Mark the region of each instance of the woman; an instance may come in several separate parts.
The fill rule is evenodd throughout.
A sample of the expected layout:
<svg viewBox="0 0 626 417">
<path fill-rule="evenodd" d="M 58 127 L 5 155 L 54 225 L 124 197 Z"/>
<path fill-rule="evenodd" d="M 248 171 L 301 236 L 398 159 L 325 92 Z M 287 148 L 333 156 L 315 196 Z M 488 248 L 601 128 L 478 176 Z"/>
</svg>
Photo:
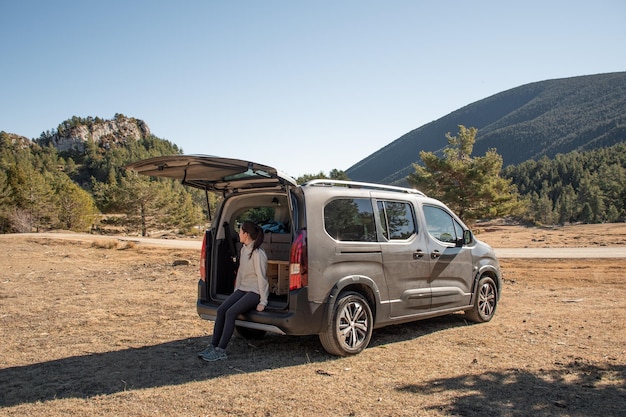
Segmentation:
<svg viewBox="0 0 626 417">
<path fill-rule="evenodd" d="M 256 311 L 263 311 L 267 305 L 269 288 L 266 276 L 267 266 L 267 256 L 264 250 L 260 247 L 263 242 L 264 236 L 263 230 L 257 225 L 250 221 L 245 221 L 239 231 L 239 239 L 243 244 L 240 254 L 240 263 L 236 277 L 235 291 L 220 305 L 217 312 L 211 344 L 204 350 L 197 355 L 206 361 L 215 361 L 228 358 L 225 351 L 234 331 L 236 318 L 240 315 L 256 307 Z"/>
</svg>

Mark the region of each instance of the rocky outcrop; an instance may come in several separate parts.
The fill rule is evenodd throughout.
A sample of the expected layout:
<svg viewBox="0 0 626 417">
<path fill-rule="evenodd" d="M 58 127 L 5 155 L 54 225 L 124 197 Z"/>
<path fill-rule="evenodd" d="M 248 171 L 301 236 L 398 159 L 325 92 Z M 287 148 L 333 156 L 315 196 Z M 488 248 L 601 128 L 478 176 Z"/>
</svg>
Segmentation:
<svg viewBox="0 0 626 417">
<path fill-rule="evenodd" d="M 108 148 L 113 144 L 122 144 L 132 140 L 138 140 L 150 135 L 150 130 L 146 123 L 141 120 L 120 115 L 116 115 L 113 120 L 93 119 L 92 118 L 84 119 L 74 118 L 61 124 L 57 132 L 49 137 L 49 140 L 59 152 L 72 151 L 84 151 L 86 142 L 90 141 L 104 148 Z"/>
</svg>

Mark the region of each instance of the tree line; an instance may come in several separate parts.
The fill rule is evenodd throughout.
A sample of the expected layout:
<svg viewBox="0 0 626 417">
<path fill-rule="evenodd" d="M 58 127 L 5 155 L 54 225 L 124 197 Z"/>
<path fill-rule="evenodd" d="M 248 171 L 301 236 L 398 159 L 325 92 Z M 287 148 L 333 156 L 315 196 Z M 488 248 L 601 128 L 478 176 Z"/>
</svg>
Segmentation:
<svg viewBox="0 0 626 417">
<path fill-rule="evenodd" d="M 146 158 L 170 154 L 181 154 L 179 148 L 168 141 L 152 136 L 106 148 L 89 141 L 85 145 L 85 150 L 60 153 L 46 141 L 46 133 L 42 133 L 41 139 L 29 143 L 14 140 L 14 136 L 0 131 L 0 232 L 35 232 L 56 229 L 97 232 L 106 225 L 126 233 L 140 233 L 145 236 L 150 231 L 175 229 L 183 233 L 192 233 L 196 227 L 206 224 L 206 200 L 204 195 L 196 190 L 186 188 L 176 181 L 139 176 L 122 168 L 128 163 Z M 209 203 L 215 205 L 216 199 L 213 195 Z"/>
<path fill-rule="evenodd" d="M 0 131 L 0 233 L 45 231 L 54 229 L 101 232 L 105 229 L 116 228 L 121 232 L 146 234 L 159 230 L 174 230 L 188 234 L 202 231 L 221 196 L 209 194 L 208 204 L 203 192 L 185 187 L 174 180 L 144 177 L 122 168 L 130 162 L 157 156 L 183 153 L 175 144 L 151 135 L 137 140 L 105 147 L 88 141 L 84 150 L 59 153 L 49 142 L 47 132 L 33 142 L 15 140 L 15 136 Z M 545 157 L 502 168 L 502 158 L 495 149 L 488 150 L 484 156 L 472 156 L 477 129 L 460 126 L 457 136 L 447 135 L 448 145 L 440 158 L 431 152 L 420 152 L 421 163 L 414 164 L 414 172 L 407 177 L 408 182 L 426 193 L 445 202 L 469 224 L 481 219 L 508 217 L 543 225 L 571 223 L 617 222 L 626 220 L 626 143 L 584 152 L 561 153 L 552 159 Z M 300 183 L 316 178 L 349 179 L 344 171 L 334 169 L 327 175 L 323 172 L 305 175 L 296 180 Z M 86 122 L 82 120 L 70 120 L 68 124 Z"/>
<path fill-rule="evenodd" d="M 523 218 L 536 223 L 545 224 L 620 222 L 626 220 L 626 143 L 622 142 L 612 146 L 583 152 L 572 152 L 558 155 L 554 158 L 543 157 L 537 161 L 531 160 L 515 165 L 508 166 L 503 171 L 503 177 L 511 180 L 528 206 Z"/>
</svg>

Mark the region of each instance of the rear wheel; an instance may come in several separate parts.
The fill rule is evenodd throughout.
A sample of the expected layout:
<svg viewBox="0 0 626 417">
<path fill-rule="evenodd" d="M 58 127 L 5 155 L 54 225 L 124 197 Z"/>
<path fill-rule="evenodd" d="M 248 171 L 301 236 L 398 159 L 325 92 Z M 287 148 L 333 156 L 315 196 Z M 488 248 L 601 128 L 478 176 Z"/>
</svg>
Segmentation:
<svg viewBox="0 0 626 417">
<path fill-rule="evenodd" d="M 489 277 L 483 277 L 479 280 L 477 292 L 473 308 L 465 312 L 465 314 L 469 320 L 477 323 L 481 323 L 490 321 L 494 315 L 497 305 L 497 288 L 494 281 Z"/>
<path fill-rule="evenodd" d="M 339 356 L 353 355 L 359 353 L 366 348 L 370 341 L 373 328 L 373 316 L 369 304 L 361 294 L 354 292 L 346 292 L 340 294 L 337 301 L 334 305 L 325 329 L 319 336 L 321 342 L 324 348 L 328 353 Z"/>
</svg>

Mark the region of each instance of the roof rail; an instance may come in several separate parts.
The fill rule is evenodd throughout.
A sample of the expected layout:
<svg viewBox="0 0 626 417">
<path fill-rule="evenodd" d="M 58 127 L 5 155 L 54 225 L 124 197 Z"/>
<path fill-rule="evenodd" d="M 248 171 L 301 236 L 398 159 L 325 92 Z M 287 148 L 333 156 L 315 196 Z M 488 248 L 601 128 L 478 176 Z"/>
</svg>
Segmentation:
<svg viewBox="0 0 626 417">
<path fill-rule="evenodd" d="M 418 190 L 395 186 L 362 182 L 326 179 L 313 179 L 301 185 L 304 186 L 325 186 L 329 187 L 334 186 L 341 186 L 349 188 L 369 189 L 387 191 L 392 191 L 410 194 L 416 194 L 422 196 L 426 196 L 424 193 Z"/>
</svg>

